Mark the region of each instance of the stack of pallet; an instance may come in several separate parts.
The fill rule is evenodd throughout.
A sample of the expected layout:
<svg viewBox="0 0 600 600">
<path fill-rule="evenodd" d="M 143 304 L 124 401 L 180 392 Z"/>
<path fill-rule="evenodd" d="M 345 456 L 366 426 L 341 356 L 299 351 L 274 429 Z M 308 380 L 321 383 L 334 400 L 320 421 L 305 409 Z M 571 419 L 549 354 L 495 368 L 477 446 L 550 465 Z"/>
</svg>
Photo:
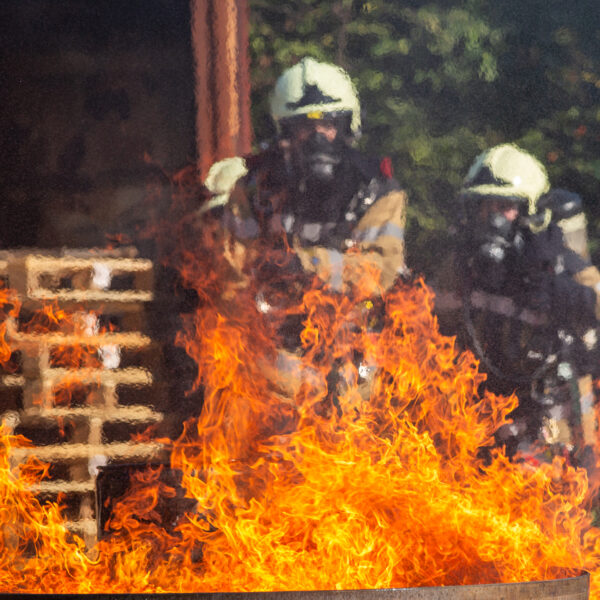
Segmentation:
<svg viewBox="0 0 600 600">
<path fill-rule="evenodd" d="M 83 537 L 89 548 L 95 542 L 97 531 L 95 481 L 98 467 L 107 464 L 151 462 L 164 459 L 161 446 L 148 435 L 134 437 L 150 426 L 164 420 L 153 401 L 156 352 L 146 332 L 146 306 L 153 298 L 153 266 L 151 261 L 135 257 L 134 251 L 118 251 L 75 251 L 41 255 L 21 251 L 0 255 L 0 275 L 9 287 L 17 292 L 22 306 L 20 318 L 8 322 L 7 340 L 13 352 L 15 371 L 0 375 L 0 413 L 15 429 L 33 441 L 35 447 L 15 449 L 11 458 L 15 467 L 32 454 L 50 465 L 50 478 L 41 482 L 34 491 L 43 497 L 52 498 L 63 492 L 67 505 L 68 527 Z M 60 319 L 48 318 L 50 327 L 32 326 L 31 317 L 45 306 L 51 306 L 50 314 L 67 315 Z"/>
</svg>

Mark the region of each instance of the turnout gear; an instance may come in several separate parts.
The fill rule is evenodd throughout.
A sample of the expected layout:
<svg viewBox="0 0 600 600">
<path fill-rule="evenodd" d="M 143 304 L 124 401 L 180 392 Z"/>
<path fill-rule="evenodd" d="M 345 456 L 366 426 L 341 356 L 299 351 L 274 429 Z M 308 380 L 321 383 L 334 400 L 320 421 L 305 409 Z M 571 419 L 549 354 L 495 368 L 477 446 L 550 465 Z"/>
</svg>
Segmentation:
<svg viewBox="0 0 600 600">
<path fill-rule="evenodd" d="M 559 228 L 552 223 L 545 231 L 535 234 L 527 229 L 524 234 L 522 254 L 514 254 L 504 269 L 481 271 L 481 264 L 459 243 L 434 286 L 436 291 L 435 308 L 443 334 L 456 335 L 460 345 L 473 351 L 488 376 L 486 388 L 495 393 L 506 394 L 517 393 L 520 403 L 513 415 L 514 425 L 498 433 L 511 452 L 526 449 L 537 441 L 549 444 L 556 451 L 573 450 L 576 441 L 571 432 L 578 413 L 585 411 L 577 393 L 578 377 L 594 371 L 597 362 L 596 321 L 594 311 L 595 298 L 592 290 L 575 280 L 590 265 L 564 246 Z M 561 430 L 560 436 L 554 438 L 547 432 Z"/>
<path fill-rule="evenodd" d="M 600 320 L 600 274 L 595 266 L 591 265 L 588 244 L 587 221 L 581 197 L 577 194 L 566 190 L 557 188 L 551 189 L 538 200 L 540 208 L 548 208 L 552 214 L 552 222 L 557 224 L 561 229 L 566 247 L 584 259 L 586 266 L 575 274 L 574 279 L 579 283 L 593 290 L 596 295 L 596 319 Z M 594 406 L 595 402 L 592 373 L 597 377 L 597 368 L 594 363 L 579 371 L 582 375 L 577 380 L 577 390 L 579 394 L 580 422 L 580 444 L 586 448 L 594 448 L 597 444 L 597 425 Z M 594 329 L 588 334 L 592 338 L 586 341 L 587 346 L 591 347 L 595 341 L 598 332 Z M 593 358 L 597 358 L 597 353 L 592 353 Z"/>
<path fill-rule="evenodd" d="M 466 179 L 461 195 L 464 210 L 459 219 L 454 250 L 433 283 L 436 291 L 435 307 L 443 333 L 456 335 L 461 346 L 472 350 L 488 374 L 486 388 L 495 393 L 508 394 L 517 392 L 519 405 L 512 415 L 514 423 L 498 432 L 498 442 L 506 446 L 511 454 L 541 444 L 555 452 L 562 453 L 584 445 L 573 432 L 589 396 L 580 402 L 578 387 L 582 389 L 582 375 L 591 373 L 597 363 L 595 299 L 594 290 L 581 281 L 594 266 L 564 244 L 562 230 L 549 216 L 559 214 L 545 196 L 549 184 L 544 169 L 535 159 L 511 144 L 490 149 L 477 158 Z"/>
<path fill-rule="evenodd" d="M 539 206 L 544 209 L 550 209 L 552 216 L 552 222 L 557 224 L 562 232 L 564 242 L 567 248 L 571 250 L 584 259 L 587 265 L 575 275 L 575 280 L 593 290 L 596 295 L 596 318 L 600 321 L 600 273 L 597 268 L 590 263 L 590 256 L 588 246 L 587 221 L 583 208 L 582 198 L 578 194 L 562 189 L 552 189 L 539 199 Z"/>
<path fill-rule="evenodd" d="M 279 347 L 275 364 L 265 368 L 274 384 L 291 398 L 299 391 L 302 381 L 315 376 L 302 370 L 299 358 L 301 347 L 300 335 L 306 316 L 301 310 L 302 296 L 316 276 L 334 292 L 349 293 L 357 286 L 362 296 L 377 296 L 392 285 L 397 278 L 405 272 L 404 253 L 404 233 L 406 197 L 394 179 L 386 176 L 388 165 L 371 160 L 353 150 L 347 153 L 344 178 L 325 196 L 319 195 L 311 200 L 309 195 L 296 189 L 280 168 L 283 159 L 277 147 L 258 158 L 248 159 L 249 173 L 240 179 L 232 191 L 222 217 L 228 259 L 233 269 L 232 282 L 246 287 L 251 281 L 257 289 L 255 300 L 258 310 L 277 332 Z M 338 390 L 344 385 L 342 376 L 333 368 L 328 386 L 332 407 Z"/>
<path fill-rule="evenodd" d="M 229 201 L 222 209 L 223 249 L 231 270 L 229 276 L 231 293 L 223 296 L 224 303 L 235 302 L 236 291 L 241 287 L 247 288 L 252 282 L 257 310 L 277 333 L 279 348 L 273 363 L 263 365 L 265 372 L 284 397 L 294 398 L 304 381 L 314 379 L 316 374 L 304 371 L 299 355 L 301 351 L 300 335 L 306 316 L 301 310 L 303 293 L 309 289 L 316 276 L 333 291 L 344 294 L 359 286 L 361 295 L 378 295 L 393 284 L 397 277 L 405 272 L 404 253 L 404 232 L 406 197 L 393 178 L 385 177 L 389 167 L 385 161 L 382 166 L 353 151 L 346 181 L 338 181 L 338 189 L 310 210 L 311 204 L 298 202 L 296 191 L 281 174 L 281 156 L 276 147 L 273 152 L 246 160 L 248 174 L 240 178 L 229 194 Z M 328 386 L 333 408 L 337 391 L 344 385 L 342 376 L 333 368 Z"/>
<path fill-rule="evenodd" d="M 255 239 L 270 240 L 283 248 L 292 248 L 306 273 L 314 273 L 340 290 L 366 271 L 361 265 L 380 272 L 381 282 L 372 281 L 374 287 L 387 289 L 404 269 L 404 233 L 406 198 L 391 174 L 389 160 L 381 162 L 365 156 L 349 145 L 349 135 L 357 135 L 360 125 L 360 103 L 349 75 L 339 67 L 306 58 L 282 74 L 278 80 L 271 98 L 272 115 L 280 130 L 280 137 L 261 154 L 245 158 L 224 159 L 211 168 L 205 184 L 214 197 L 204 206 L 227 206 L 222 221 L 239 249 L 237 256 L 245 255 Z"/>
<path fill-rule="evenodd" d="M 281 155 L 277 152 L 268 152 L 253 162 L 248 174 L 239 180 L 230 195 L 230 200 L 223 217 L 223 222 L 232 239 L 248 253 L 256 242 L 267 242 L 278 248 L 291 248 L 299 259 L 305 272 L 315 274 L 341 292 L 367 272 L 379 272 L 379 280 L 372 279 L 373 291 L 390 287 L 397 277 L 405 271 L 404 254 L 404 235 L 406 196 L 395 180 L 383 173 L 378 161 L 374 161 L 351 149 L 347 149 L 344 178 L 325 195 L 323 190 L 311 190 L 300 191 L 287 179 L 281 176 Z M 383 172 L 388 167 L 384 161 Z"/>
<path fill-rule="evenodd" d="M 278 81 L 271 99 L 272 115 L 278 126 L 279 137 L 259 155 L 222 161 L 213 166 L 205 183 L 213 198 L 204 206 L 220 206 L 213 214 L 220 220 L 223 234 L 223 252 L 230 266 L 230 294 L 223 295 L 224 303 L 233 300 L 238 289 L 252 287 L 257 309 L 277 333 L 280 346 L 275 364 L 264 366 L 274 384 L 292 397 L 302 380 L 311 376 L 299 367 L 300 338 L 304 315 L 299 313 L 303 293 L 317 277 L 334 292 L 346 293 L 359 286 L 361 297 L 378 295 L 392 285 L 398 276 L 404 273 L 404 235 L 406 196 L 393 178 L 389 158 L 382 161 L 365 156 L 350 145 L 360 126 L 360 104 L 350 78 L 342 69 L 306 58 L 283 74 Z M 334 368 L 329 384 L 332 390 L 340 385 Z"/>
</svg>

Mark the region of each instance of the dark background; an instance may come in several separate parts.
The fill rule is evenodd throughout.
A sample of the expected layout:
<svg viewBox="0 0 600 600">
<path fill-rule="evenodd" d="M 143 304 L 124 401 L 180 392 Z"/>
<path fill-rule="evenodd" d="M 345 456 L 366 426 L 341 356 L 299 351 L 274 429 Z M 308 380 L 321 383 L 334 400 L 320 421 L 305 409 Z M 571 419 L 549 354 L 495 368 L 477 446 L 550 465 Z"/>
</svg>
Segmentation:
<svg viewBox="0 0 600 600">
<path fill-rule="evenodd" d="M 194 122 L 193 67 L 190 43 L 190 16 L 187 2 L 163 0 L 59 0 L 10 0 L 0 4 L 0 19 L 3 24 L 0 70 L 1 125 L 0 150 L 0 188 L 2 208 L 0 223 L 0 247 L 36 246 L 52 248 L 105 246 L 106 234 L 119 233 L 134 238 L 145 225 L 150 212 L 158 210 L 169 194 L 156 194 L 156 186 L 166 184 L 160 170 L 170 173 L 194 158 Z"/>
</svg>

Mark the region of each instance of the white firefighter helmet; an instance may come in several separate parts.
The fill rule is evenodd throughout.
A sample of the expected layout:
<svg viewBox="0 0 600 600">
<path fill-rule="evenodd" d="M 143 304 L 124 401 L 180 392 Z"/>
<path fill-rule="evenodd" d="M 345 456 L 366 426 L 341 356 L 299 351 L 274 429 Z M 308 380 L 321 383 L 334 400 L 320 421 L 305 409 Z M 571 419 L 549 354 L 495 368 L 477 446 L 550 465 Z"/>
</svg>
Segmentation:
<svg viewBox="0 0 600 600">
<path fill-rule="evenodd" d="M 461 193 L 467 196 L 484 197 L 497 197 L 517 200 L 527 203 L 529 216 L 537 213 L 537 199 L 550 188 L 546 169 L 537 159 L 513 144 L 502 144 L 487 150 L 478 156 L 468 173 L 465 179 Z"/>
<path fill-rule="evenodd" d="M 281 120 L 298 116 L 305 115 L 309 118 L 320 118 L 325 114 L 340 114 L 347 113 L 351 117 L 350 124 L 351 132 L 355 135 L 359 132 L 361 123 L 359 99 L 355 88 L 348 74 L 341 68 L 331 64 L 319 62 L 312 58 L 306 57 L 297 64 L 284 72 L 277 81 L 270 100 L 272 116 L 279 127 Z"/>
</svg>

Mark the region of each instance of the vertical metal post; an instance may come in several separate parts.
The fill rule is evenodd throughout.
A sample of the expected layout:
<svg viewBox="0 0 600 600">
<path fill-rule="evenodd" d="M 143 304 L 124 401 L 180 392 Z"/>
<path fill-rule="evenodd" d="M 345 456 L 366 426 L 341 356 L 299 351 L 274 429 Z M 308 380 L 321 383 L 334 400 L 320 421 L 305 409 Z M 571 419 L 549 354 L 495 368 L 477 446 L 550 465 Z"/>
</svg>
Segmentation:
<svg viewBox="0 0 600 600">
<path fill-rule="evenodd" d="M 192 42 L 195 61 L 196 135 L 199 175 L 204 178 L 211 164 L 223 158 L 250 153 L 252 134 L 250 118 L 250 90 L 248 44 L 249 14 L 248 0 L 191 0 L 191 18 Z"/>
</svg>

